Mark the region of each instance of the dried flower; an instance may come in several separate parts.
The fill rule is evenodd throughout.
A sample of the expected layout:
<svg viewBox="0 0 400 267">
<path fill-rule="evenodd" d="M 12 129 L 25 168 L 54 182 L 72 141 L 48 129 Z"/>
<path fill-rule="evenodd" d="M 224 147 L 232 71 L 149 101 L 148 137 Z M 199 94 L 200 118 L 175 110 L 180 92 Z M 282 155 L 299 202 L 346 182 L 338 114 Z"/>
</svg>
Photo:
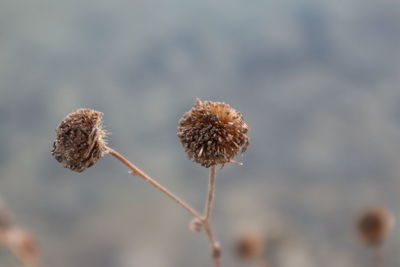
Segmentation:
<svg viewBox="0 0 400 267">
<path fill-rule="evenodd" d="M 357 229 L 361 239 L 367 244 L 372 245 L 380 245 L 384 240 L 392 228 L 394 224 L 394 219 L 392 214 L 386 208 L 380 207 L 372 207 L 367 210 L 361 215 L 357 224 Z"/>
<path fill-rule="evenodd" d="M 67 116 L 61 123 L 56 130 L 56 137 L 53 146 L 52 155 L 65 167 L 77 172 L 81 172 L 90 167 L 100 158 L 102 157 L 106 149 L 105 139 L 106 131 L 102 127 L 102 113 L 91 109 L 78 109 Z"/>
<path fill-rule="evenodd" d="M 237 239 L 235 248 L 237 256 L 241 259 L 244 260 L 253 260 L 257 259 L 262 255 L 264 248 L 264 240 L 262 235 L 255 233 L 244 233 Z"/>
<path fill-rule="evenodd" d="M 209 167 L 213 165 L 229 163 L 236 155 L 241 148 L 241 153 L 245 152 L 249 144 L 249 139 L 247 135 L 248 127 L 244 121 L 241 113 L 233 109 L 227 104 L 220 102 L 202 101 L 197 98 L 195 104 L 192 109 L 184 114 L 179 123 L 177 136 L 179 137 L 186 153 L 188 154 L 189 158 L 205 167 Z"/>
</svg>

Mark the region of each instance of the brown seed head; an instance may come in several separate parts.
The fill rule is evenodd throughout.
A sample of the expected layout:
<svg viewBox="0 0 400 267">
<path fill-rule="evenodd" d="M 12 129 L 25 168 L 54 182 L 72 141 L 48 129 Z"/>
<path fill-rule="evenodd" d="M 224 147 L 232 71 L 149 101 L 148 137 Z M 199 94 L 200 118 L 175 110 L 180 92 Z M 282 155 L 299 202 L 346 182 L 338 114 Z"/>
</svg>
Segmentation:
<svg viewBox="0 0 400 267">
<path fill-rule="evenodd" d="M 90 167 L 97 162 L 98 159 L 102 157 L 106 149 L 106 144 L 104 139 L 106 135 L 106 131 L 102 127 L 102 113 L 91 109 L 79 109 L 66 116 L 56 130 L 56 137 L 53 146 L 52 155 L 65 167 L 77 172 L 81 172 Z"/>
<path fill-rule="evenodd" d="M 264 248 L 264 240 L 262 235 L 254 233 L 245 233 L 240 236 L 236 242 L 235 250 L 238 257 L 243 260 L 253 260 L 257 259 L 262 255 Z"/>
<path fill-rule="evenodd" d="M 369 245 L 373 246 L 380 245 L 384 240 L 392 228 L 394 223 L 394 219 L 391 213 L 386 209 L 382 207 L 372 207 L 364 212 L 360 217 L 357 223 L 357 229 L 359 234 L 362 241 Z"/>
<path fill-rule="evenodd" d="M 246 150 L 249 144 L 249 139 L 247 135 L 248 127 L 244 121 L 241 113 L 233 109 L 227 104 L 220 102 L 203 101 L 196 99 L 195 105 L 189 111 L 184 114 L 179 123 L 177 136 L 178 136 L 189 158 L 205 167 L 209 167 L 213 165 L 230 163 L 241 148 L 242 154 Z"/>
</svg>

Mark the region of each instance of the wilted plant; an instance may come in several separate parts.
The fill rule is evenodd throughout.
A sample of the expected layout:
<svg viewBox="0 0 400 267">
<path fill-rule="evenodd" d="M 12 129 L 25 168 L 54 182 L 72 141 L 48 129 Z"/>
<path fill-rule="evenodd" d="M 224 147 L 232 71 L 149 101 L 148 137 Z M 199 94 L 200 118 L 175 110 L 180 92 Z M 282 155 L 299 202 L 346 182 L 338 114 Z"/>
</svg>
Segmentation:
<svg viewBox="0 0 400 267">
<path fill-rule="evenodd" d="M 176 202 L 191 214 L 194 218 L 190 225 L 190 229 L 197 231 L 205 230 L 212 250 L 212 258 L 215 266 L 221 266 L 220 260 L 221 250 L 219 245 L 216 241 L 211 226 L 211 214 L 215 192 L 216 166 L 232 162 L 237 163 L 233 159 L 241 149 L 243 153 L 249 144 L 249 140 L 247 136 L 248 127 L 243 119 L 242 114 L 233 109 L 229 105 L 220 102 L 202 101 L 197 99 L 193 108 L 183 115 L 179 123 L 177 134 L 186 152 L 191 159 L 205 167 L 210 169 L 207 197 L 204 214 L 202 215 L 181 199 L 156 181 L 136 166 L 115 150 L 107 146 L 105 140 L 106 132 L 102 127 L 102 113 L 91 109 L 78 109 L 67 116 L 56 129 L 56 136 L 53 146 L 52 155 L 65 167 L 77 172 L 81 172 L 95 164 L 99 158 L 108 153 L 113 156 L 130 169 L 131 174 L 141 177 Z"/>
</svg>

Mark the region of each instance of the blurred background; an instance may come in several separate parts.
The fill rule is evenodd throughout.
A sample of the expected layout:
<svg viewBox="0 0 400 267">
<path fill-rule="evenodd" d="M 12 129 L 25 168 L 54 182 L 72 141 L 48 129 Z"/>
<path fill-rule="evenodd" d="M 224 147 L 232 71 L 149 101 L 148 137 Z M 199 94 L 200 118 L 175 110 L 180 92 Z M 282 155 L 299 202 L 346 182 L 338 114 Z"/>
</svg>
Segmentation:
<svg viewBox="0 0 400 267">
<path fill-rule="evenodd" d="M 0 194 L 18 224 L 31 231 L 39 242 L 43 257 L 43 265 L 49 267 L 199 267 L 210 266 L 209 253 L 205 235 L 189 232 L 186 227 L 191 218 L 185 211 L 143 181 L 128 174 L 128 170 L 110 156 L 103 157 L 95 166 L 80 174 L 64 169 L 50 154 L 55 128 L 64 117 L 76 108 L 87 107 L 104 112 L 104 125 L 110 131 L 109 144 L 199 210 L 204 207 L 208 170 L 188 160 L 176 135 L 176 128 L 181 115 L 193 105 L 196 97 L 206 100 L 223 101 L 242 112 L 250 128 L 251 145 L 243 158 L 237 157 L 245 166 L 228 165 L 218 173 L 217 193 L 213 219 L 215 230 L 223 248 L 223 266 L 248 266 L 235 257 L 234 248 L 237 235 L 249 229 L 258 229 L 278 241 L 268 255 L 272 267 L 344 267 L 365 266 L 370 260 L 370 250 L 358 241 L 354 226 L 359 212 L 370 204 L 383 204 L 399 216 L 400 162 L 400 2 L 393 0 L 314 1 L 310 0 L 206 0 L 198 1 L 176 0 L 89 0 L 85 1 L 69 0 L 2 0 L 0 4 Z M 385 244 L 385 266 L 399 266 L 400 232 L 395 228 Z M 21 266 L 4 249 L 0 249 L 1 267 Z"/>
</svg>

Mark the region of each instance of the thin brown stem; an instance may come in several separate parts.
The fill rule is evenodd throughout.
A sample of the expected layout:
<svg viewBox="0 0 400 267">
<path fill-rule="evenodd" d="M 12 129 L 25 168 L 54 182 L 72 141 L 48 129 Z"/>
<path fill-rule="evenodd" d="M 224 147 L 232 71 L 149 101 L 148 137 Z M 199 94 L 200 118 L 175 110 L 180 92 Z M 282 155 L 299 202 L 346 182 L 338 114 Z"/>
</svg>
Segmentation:
<svg viewBox="0 0 400 267">
<path fill-rule="evenodd" d="M 207 199 L 205 209 L 205 215 L 203 216 L 201 215 L 188 204 L 172 193 L 166 188 L 160 184 L 115 150 L 111 148 L 107 147 L 106 150 L 108 153 L 114 157 L 131 170 L 131 174 L 141 177 L 170 198 L 176 202 L 185 209 L 191 214 L 202 222 L 210 245 L 212 250 L 212 259 L 215 267 L 221 267 L 220 258 L 221 252 L 219 244 L 215 240 L 210 221 L 215 192 L 216 167 L 211 165 L 210 170 Z"/>
<path fill-rule="evenodd" d="M 113 156 L 123 164 L 125 165 L 131 170 L 131 174 L 134 175 L 138 176 L 142 178 L 146 181 L 153 185 L 156 188 L 173 200 L 181 206 L 195 217 L 202 221 L 203 221 L 203 216 L 202 216 L 188 204 L 172 193 L 166 188 L 160 184 L 140 169 L 115 150 L 111 148 L 107 147 L 106 150 Z"/>
<path fill-rule="evenodd" d="M 214 165 L 210 167 L 209 180 L 208 185 L 208 189 L 207 200 L 205 208 L 205 216 L 204 220 L 209 221 L 211 217 L 211 214 L 213 203 L 215 196 L 215 187 L 216 173 L 216 169 L 215 165 Z"/>
<path fill-rule="evenodd" d="M 205 215 L 203 219 L 203 223 L 206 234 L 207 234 L 208 240 L 212 250 L 212 258 L 213 262 L 216 267 L 220 267 L 221 265 L 220 261 L 221 251 L 220 247 L 216 241 L 212 230 L 211 223 L 211 215 L 213 203 L 215 195 L 216 168 L 216 166 L 214 165 L 210 167 L 210 170 L 208 188 L 207 199 L 205 207 Z"/>
</svg>

